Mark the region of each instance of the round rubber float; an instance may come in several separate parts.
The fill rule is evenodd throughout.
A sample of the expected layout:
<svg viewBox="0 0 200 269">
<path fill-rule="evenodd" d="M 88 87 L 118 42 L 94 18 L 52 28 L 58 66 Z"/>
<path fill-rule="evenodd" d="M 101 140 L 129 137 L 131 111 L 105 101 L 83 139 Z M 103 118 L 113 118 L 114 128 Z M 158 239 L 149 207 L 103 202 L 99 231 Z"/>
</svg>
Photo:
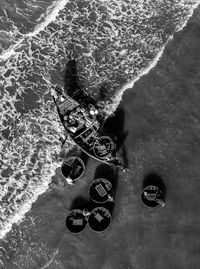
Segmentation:
<svg viewBox="0 0 200 269">
<path fill-rule="evenodd" d="M 91 184 L 89 188 L 89 194 L 91 199 L 95 202 L 100 203 L 104 203 L 110 201 L 114 201 L 113 198 L 113 193 L 112 184 L 107 179 L 101 178 L 97 178 L 99 179 L 95 179 Z"/>
<path fill-rule="evenodd" d="M 88 218 L 86 213 L 84 211 L 77 209 L 73 209 L 75 210 L 70 211 L 66 219 L 66 226 L 68 230 L 72 233 L 79 233 L 83 231 L 85 229 L 88 222 Z"/>
<path fill-rule="evenodd" d="M 88 221 L 89 226 L 91 229 L 92 230 L 96 232 L 104 232 L 109 226 L 111 222 L 111 215 L 109 211 L 106 208 L 102 207 L 97 207 L 92 210 L 89 216 Z"/>
<path fill-rule="evenodd" d="M 62 174 L 65 178 L 69 178 L 73 181 L 77 180 L 82 177 L 85 171 L 85 165 L 83 161 L 79 157 L 75 156 L 71 156 L 71 157 L 66 158 L 62 164 L 61 169 Z"/>
<path fill-rule="evenodd" d="M 163 197 L 163 193 L 162 193 L 161 189 L 154 185 L 148 185 L 143 189 L 142 196 L 142 200 L 144 204 L 150 207 L 155 207 L 159 205 L 160 205 L 164 206 L 165 204 Z"/>
</svg>

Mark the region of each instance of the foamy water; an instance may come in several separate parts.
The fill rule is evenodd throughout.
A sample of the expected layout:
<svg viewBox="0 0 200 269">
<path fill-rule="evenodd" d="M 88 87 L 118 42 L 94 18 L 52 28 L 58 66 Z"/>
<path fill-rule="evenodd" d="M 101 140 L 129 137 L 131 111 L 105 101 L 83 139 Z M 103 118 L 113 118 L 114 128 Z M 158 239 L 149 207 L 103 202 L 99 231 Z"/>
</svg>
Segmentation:
<svg viewBox="0 0 200 269">
<path fill-rule="evenodd" d="M 1 172 L 0 187 L 0 238 L 4 237 L 9 231 L 13 224 L 22 220 L 25 213 L 30 210 L 32 203 L 36 201 L 38 196 L 46 191 L 56 168 L 60 166 L 60 161 L 58 157 L 60 150 L 59 138 L 63 131 L 52 102 L 48 86 L 42 76 L 50 78 L 52 83 L 63 86 L 64 70 L 69 49 L 73 48 L 77 62 L 80 79 L 82 83 L 91 95 L 99 101 L 99 105 L 106 107 L 106 113 L 110 114 L 115 110 L 119 103 L 125 90 L 132 87 L 137 80 L 155 66 L 161 56 L 168 40 L 172 38 L 174 33 L 182 29 L 185 25 L 200 1 L 195 0 L 169 1 L 152 1 L 130 0 L 125 1 L 115 0 L 73 1 L 62 0 L 52 2 L 44 13 L 43 12 L 24 34 L 20 27 L 23 22 L 10 22 L 9 14 L 5 11 L 5 18 L 8 22 L 0 32 L 0 43 L 2 39 L 0 59 L 1 114 L 0 119 L 1 132 L 0 153 Z M 39 8 L 39 2 L 32 1 L 33 11 Z M 5 37 L 5 27 L 10 27 Z M 69 142 L 65 147 L 71 147 Z M 16 11 L 20 14 L 20 8 Z"/>
</svg>

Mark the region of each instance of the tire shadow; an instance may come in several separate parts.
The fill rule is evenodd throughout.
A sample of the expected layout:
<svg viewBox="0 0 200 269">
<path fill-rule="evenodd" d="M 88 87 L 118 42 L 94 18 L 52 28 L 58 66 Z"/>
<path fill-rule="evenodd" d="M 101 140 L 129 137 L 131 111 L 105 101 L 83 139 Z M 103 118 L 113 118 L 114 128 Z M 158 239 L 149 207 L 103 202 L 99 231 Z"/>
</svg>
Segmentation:
<svg viewBox="0 0 200 269">
<path fill-rule="evenodd" d="M 105 164 L 101 164 L 96 168 L 95 175 L 94 179 L 100 178 L 104 178 L 108 180 L 112 185 L 113 191 L 113 198 L 115 201 L 116 190 L 117 192 L 118 180 L 118 170 L 116 167 L 115 169 L 111 167 L 110 166 Z M 102 206 L 106 208 L 110 211 L 111 215 L 112 215 L 115 206 L 115 202 L 107 202 L 102 204 L 93 203 L 97 206 Z"/>
<path fill-rule="evenodd" d="M 87 199 L 82 197 L 83 196 L 79 196 L 75 198 L 72 202 L 70 207 L 70 211 L 76 209 L 84 210 L 84 209 L 88 210 L 89 199 L 88 201 Z"/>
</svg>

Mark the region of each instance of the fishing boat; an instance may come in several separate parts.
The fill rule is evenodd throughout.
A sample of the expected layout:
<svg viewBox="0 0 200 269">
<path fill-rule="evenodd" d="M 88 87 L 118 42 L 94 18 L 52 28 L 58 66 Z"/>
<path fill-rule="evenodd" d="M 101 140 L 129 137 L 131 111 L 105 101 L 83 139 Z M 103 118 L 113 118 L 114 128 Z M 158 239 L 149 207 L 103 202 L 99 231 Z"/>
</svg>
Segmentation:
<svg viewBox="0 0 200 269">
<path fill-rule="evenodd" d="M 101 162 L 107 163 L 112 165 L 123 166 L 116 156 L 116 147 L 114 142 L 110 135 L 107 134 L 103 127 L 101 114 L 95 105 L 88 103 L 83 103 L 81 104 L 75 100 L 71 97 L 64 93 L 64 90 L 60 87 L 54 85 L 53 92 L 53 98 L 61 121 L 67 133 L 80 149 L 91 157 Z"/>
</svg>

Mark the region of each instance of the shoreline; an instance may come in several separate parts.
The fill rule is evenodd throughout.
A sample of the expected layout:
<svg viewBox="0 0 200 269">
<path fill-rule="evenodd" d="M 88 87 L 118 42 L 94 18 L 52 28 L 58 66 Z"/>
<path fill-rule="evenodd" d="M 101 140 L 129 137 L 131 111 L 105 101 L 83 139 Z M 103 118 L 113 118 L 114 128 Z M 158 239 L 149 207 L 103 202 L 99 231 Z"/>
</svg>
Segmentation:
<svg viewBox="0 0 200 269">
<path fill-rule="evenodd" d="M 24 228 L 25 235 L 33 232 L 33 243 L 38 233 L 43 234 L 45 242 L 49 244 L 49 248 L 57 248 L 58 238 L 67 237 L 71 242 L 71 246 L 76 249 L 78 257 L 83 260 L 86 268 L 91 268 L 89 263 L 90 253 L 84 250 L 88 241 L 93 260 L 95 262 L 95 252 L 98 257 L 99 264 L 97 268 L 102 268 L 101 255 L 105 255 L 106 262 L 117 266 L 117 262 L 110 260 L 104 249 L 106 244 L 108 252 L 112 250 L 112 245 L 109 241 L 117 242 L 114 254 L 117 260 L 117 248 L 124 246 L 124 251 L 127 259 L 131 264 L 131 252 L 137 251 L 137 242 L 142 249 L 146 247 L 140 243 L 139 239 L 144 242 L 143 233 L 147 238 L 152 239 L 150 235 L 145 234 L 145 231 L 153 222 L 161 226 L 160 235 L 171 247 L 172 242 L 166 239 L 164 235 L 165 230 L 171 234 L 171 228 L 178 237 L 175 225 L 182 225 L 177 219 L 173 227 L 168 229 L 163 227 L 160 218 L 164 219 L 166 226 L 173 217 L 169 210 L 174 210 L 181 220 L 186 219 L 189 223 L 190 209 L 183 201 L 177 190 L 171 190 L 173 186 L 172 178 L 181 191 L 186 200 L 187 196 L 181 185 L 181 177 L 183 177 L 185 186 L 187 185 L 186 175 L 195 181 L 193 185 L 198 186 L 195 176 L 192 171 L 192 164 L 188 159 L 184 142 L 194 150 L 190 153 L 196 166 L 195 158 L 198 147 L 192 144 L 189 135 L 185 138 L 180 135 L 186 131 L 187 127 L 191 129 L 192 137 L 198 141 L 197 134 L 197 126 L 194 122 L 195 117 L 198 121 L 198 111 L 192 110 L 192 104 L 195 100 L 192 91 L 190 95 L 187 83 L 183 82 L 182 88 L 176 82 L 180 83 L 183 78 L 189 76 L 186 63 L 182 64 L 178 56 L 178 46 L 183 46 L 183 56 L 187 58 L 187 46 L 191 47 L 189 38 L 196 38 L 199 42 L 199 36 L 190 36 L 189 31 L 195 23 L 194 17 L 182 32 L 176 33 L 175 37 L 167 46 L 162 57 L 154 69 L 135 83 L 134 88 L 126 91 L 121 104 L 124 108 L 125 114 L 125 127 L 129 132 L 125 142 L 128 158 L 134 173 L 125 176 L 120 174 L 116 209 L 114 213 L 116 217 L 109 231 L 100 237 L 96 236 L 92 237 L 88 231 L 78 239 L 65 234 L 65 229 L 60 222 L 68 208 L 71 200 L 78 194 L 79 188 L 72 190 L 73 186 L 62 191 L 64 184 L 57 170 L 58 186 L 40 196 L 26 215 L 24 220 L 19 226 L 13 225 L 17 232 Z M 138 195 L 143 174 L 148 173 L 151 169 L 155 169 L 165 177 L 170 194 L 171 201 L 165 215 L 159 210 L 148 219 L 147 214 L 141 204 Z M 64 264 L 70 265 L 73 261 L 67 239 L 60 247 L 61 257 L 65 260 Z M 87 185 L 94 175 L 94 170 L 98 164 L 91 159 L 88 165 L 89 175 L 85 182 L 80 182 L 82 192 L 86 193 Z M 130 248 L 118 238 L 117 231 L 125 233 L 126 229 L 130 231 L 134 241 Z M 55 224 L 45 223 L 39 232 L 40 217 L 44 214 L 52 214 L 57 213 L 48 220 Z M 188 106 L 188 111 L 193 111 L 193 125 L 189 125 L 189 116 L 177 101 L 178 98 Z M 191 69 L 197 72 L 195 58 L 191 51 L 191 56 L 194 63 L 190 63 Z M 37 223 L 31 226 L 31 220 L 32 214 L 38 218 Z M 190 195 L 194 191 L 194 198 L 193 202 L 197 201 L 194 187 L 189 186 Z M 142 263 L 141 255 L 135 257 L 137 265 Z M 175 155 L 179 157 L 174 165 L 172 160 L 167 160 Z M 67 261 L 63 258 L 66 250 L 71 260 Z M 191 209 L 191 217 L 195 218 L 195 210 Z M 124 242 L 130 242 L 128 237 L 123 235 Z M 181 210 L 182 202 L 185 207 L 185 215 Z M 58 232 L 51 234 L 55 227 L 59 227 Z M 52 266 L 56 266 L 56 262 L 63 261 L 58 259 L 53 262 Z M 181 164 L 182 160 L 188 170 L 187 172 Z M 137 230 L 140 238 L 133 237 Z M 176 155 L 170 147 L 177 148 Z M 198 98 L 198 91 L 192 86 L 195 93 Z M 172 71 L 168 70 L 167 64 L 171 65 Z M 198 52 L 198 48 L 192 43 L 193 48 Z M 6 238 L 14 236 L 12 231 Z M 95 245 L 98 238 L 100 242 L 99 246 Z M 151 256 L 155 258 L 156 248 Z M 175 56 L 178 58 L 177 62 L 172 60 Z M 198 170 L 195 166 L 195 173 L 199 174 Z M 177 205 L 174 205 L 177 196 L 178 198 Z M 196 127 L 196 131 L 192 131 L 192 127 Z M 195 17 L 200 12 L 198 8 Z M 188 103 L 185 99 L 185 94 L 188 98 Z M 48 235 L 44 233 L 47 227 Z M 157 230 L 152 228 L 157 236 Z M 168 246 L 165 245 L 165 255 Z M 143 254 L 148 256 L 144 249 Z M 142 228 L 139 227 L 142 220 Z M 82 254 L 86 252 L 86 258 Z M 160 246 L 164 243 L 159 241 Z M 181 113 L 186 117 L 183 119 Z M 174 79 L 175 70 L 177 72 Z M 25 247 L 22 251 L 26 252 Z M 43 257 L 40 258 L 44 262 Z"/>
</svg>

